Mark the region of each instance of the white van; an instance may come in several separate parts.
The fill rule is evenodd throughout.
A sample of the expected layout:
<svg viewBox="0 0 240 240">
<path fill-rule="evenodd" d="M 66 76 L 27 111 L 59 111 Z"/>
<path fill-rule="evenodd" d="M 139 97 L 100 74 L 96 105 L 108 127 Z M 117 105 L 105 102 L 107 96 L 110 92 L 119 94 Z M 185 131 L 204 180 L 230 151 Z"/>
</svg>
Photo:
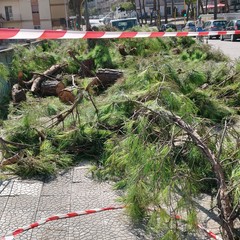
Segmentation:
<svg viewBox="0 0 240 240">
<path fill-rule="evenodd" d="M 111 26 L 115 27 L 120 30 L 124 31 L 125 30 L 133 27 L 139 25 L 138 22 L 137 18 L 124 18 L 126 19 L 121 19 L 111 20 L 110 22 Z"/>
</svg>

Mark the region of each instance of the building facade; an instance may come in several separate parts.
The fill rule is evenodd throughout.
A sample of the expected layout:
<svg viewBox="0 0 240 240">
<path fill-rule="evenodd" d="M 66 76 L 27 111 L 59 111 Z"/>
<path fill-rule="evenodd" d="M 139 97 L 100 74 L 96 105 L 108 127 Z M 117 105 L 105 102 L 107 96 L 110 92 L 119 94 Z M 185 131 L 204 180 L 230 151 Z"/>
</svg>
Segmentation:
<svg viewBox="0 0 240 240">
<path fill-rule="evenodd" d="M 127 0 L 107 0 L 109 1 L 105 0 L 97 0 L 95 1 L 97 10 L 99 14 L 101 14 L 105 15 L 112 11 L 113 11 L 112 8 L 113 6 L 117 6 L 124 2 L 127 2 Z"/>
<path fill-rule="evenodd" d="M 172 16 L 173 15 L 173 11 L 176 16 L 180 16 L 182 11 L 187 8 L 186 7 L 184 3 L 184 0 L 167 0 L 167 14 L 168 16 Z M 148 16 L 149 16 L 153 13 L 154 5 L 153 0 L 144 0 L 145 10 Z M 164 0 L 160 0 L 160 15 L 163 16 L 164 16 Z M 140 7 L 139 0 L 135 0 L 136 8 L 139 15 L 140 13 Z M 158 10 L 158 1 L 156 1 L 157 6 L 156 7 Z M 141 0 L 141 4 L 143 7 L 143 0 Z"/>
<path fill-rule="evenodd" d="M 0 27 L 9 28 L 35 29 L 49 29 L 66 28 L 67 24 L 66 19 L 68 18 L 67 14 L 68 4 L 68 0 L 0 0 L 0 16 L 1 20 L 0 23 Z"/>
</svg>

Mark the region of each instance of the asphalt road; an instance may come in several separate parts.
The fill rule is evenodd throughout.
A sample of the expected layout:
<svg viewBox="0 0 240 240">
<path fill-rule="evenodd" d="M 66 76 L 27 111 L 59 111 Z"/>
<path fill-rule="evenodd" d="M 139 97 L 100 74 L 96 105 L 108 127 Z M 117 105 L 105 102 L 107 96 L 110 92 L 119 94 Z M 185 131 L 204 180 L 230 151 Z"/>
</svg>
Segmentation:
<svg viewBox="0 0 240 240">
<path fill-rule="evenodd" d="M 228 56 L 233 60 L 240 59 L 240 39 L 239 39 L 235 42 L 231 42 L 230 40 L 226 40 L 222 41 L 215 39 L 211 39 L 213 40 L 209 40 L 208 43 L 209 44 L 215 48 L 218 49 L 220 49 Z"/>
</svg>

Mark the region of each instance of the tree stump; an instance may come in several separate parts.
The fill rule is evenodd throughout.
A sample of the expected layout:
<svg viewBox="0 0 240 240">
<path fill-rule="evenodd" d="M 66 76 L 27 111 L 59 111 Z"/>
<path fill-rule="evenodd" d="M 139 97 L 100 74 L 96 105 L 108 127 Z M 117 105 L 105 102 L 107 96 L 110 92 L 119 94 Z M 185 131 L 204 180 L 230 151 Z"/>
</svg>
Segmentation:
<svg viewBox="0 0 240 240">
<path fill-rule="evenodd" d="M 43 81 L 41 85 L 40 90 L 42 96 L 58 96 L 61 90 L 62 90 L 66 87 L 65 86 L 62 82 L 55 80 L 56 81 L 52 80 L 45 80 L 47 81 Z"/>
<path fill-rule="evenodd" d="M 68 87 L 63 89 L 59 92 L 58 96 L 61 101 L 67 104 L 73 104 L 76 99 L 76 97 L 78 93 L 78 89 L 74 87 Z"/>
<path fill-rule="evenodd" d="M 12 97 L 13 101 L 15 104 L 19 103 L 23 101 L 26 101 L 26 95 L 25 91 L 19 84 L 15 84 L 14 86 L 13 84 L 12 91 Z"/>
</svg>

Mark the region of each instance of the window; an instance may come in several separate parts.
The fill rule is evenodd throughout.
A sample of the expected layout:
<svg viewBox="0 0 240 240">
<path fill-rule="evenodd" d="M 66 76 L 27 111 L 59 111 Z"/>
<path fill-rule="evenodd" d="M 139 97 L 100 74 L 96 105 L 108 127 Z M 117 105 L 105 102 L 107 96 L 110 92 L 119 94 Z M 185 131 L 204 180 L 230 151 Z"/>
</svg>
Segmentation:
<svg viewBox="0 0 240 240">
<path fill-rule="evenodd" d="M 39 9 L 38 5 L 32 5 L 32 13 L 39 13 Z"/>
<path fill-rule="evenodd" d="M 167 7 L 167 15 L 171 15 L 172 14 L 171 7 Z"/>
<path fill-rule="evenodd" d="M 12 6 L 5 6 L 5 10 L 6 20 L 9 21 L 13 19 Z"/>
</svg>

